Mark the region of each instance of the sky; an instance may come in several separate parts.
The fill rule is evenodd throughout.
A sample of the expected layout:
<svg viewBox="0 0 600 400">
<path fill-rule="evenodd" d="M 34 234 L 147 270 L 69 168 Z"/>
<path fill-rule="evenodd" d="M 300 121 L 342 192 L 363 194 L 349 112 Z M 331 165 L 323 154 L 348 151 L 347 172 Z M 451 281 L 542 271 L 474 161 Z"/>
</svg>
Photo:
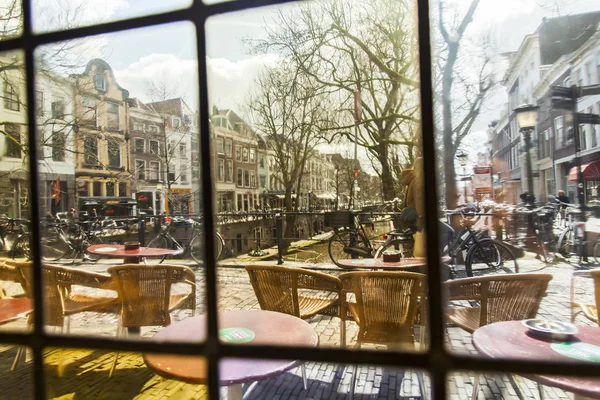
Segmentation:
<svg viewBox="0 0 600 400">
<path fill-rule="evenodd" d="M 103 58 L 111 65 L 120 85 L 129 90 L 132 97 L 138 97 L 145 101 L 153 100 L 149 90 L 149 82 L 164 84 L 173 88 L 173 97 L 182 96 L 193 109 L 197 109 L 198 92 L 195 27 L 189 22 L 179 23 L 121 32 L 94 38 L 94 46 L 86 46 L 80 59 Z M 207 65 L 209 74 L 209 102 L 221 108 L 232 108 L 239 111 L 242 107 L 253 80 L 261 70 L 277 61 L 278 54 L 250 54 L 242 39 L 265 37 L 265 27 L 275 28 L 272 18 L 277 7 L 271 6 L 213 17 L 206 22 Z M 489 33 L 494 39 L 494 44 L 498 53 L 516 50 L 524 36 L 535 31 L 544 16 L 554 16 L 600 9 L 598 0 L 482 0 L 467 34 L 473 37 Z M 40 15 L 34 22 L 34 28 L 38 31 L 54 30 L 61 26 L 84 25 L 187 7 L 190 0 L 79 0 L 34 0 L 34 15 Z M 486 140 L 486 126 L 500 115 L 499 111 L 506 98 L 504 87 L 498 87 L 473 128 L 474 133 L 469 143 L 481 143 Z M 470 1 L 458 0 L 458 12 L 463 11 Z M 504 67 L 501 61 L 496 67 L 500 78 Z M 476 152 L 466 151 L 472 155 L 470 161 L 475 162 Z M 290 9 L 291 5 L 278 6 Z"/>
</svg>

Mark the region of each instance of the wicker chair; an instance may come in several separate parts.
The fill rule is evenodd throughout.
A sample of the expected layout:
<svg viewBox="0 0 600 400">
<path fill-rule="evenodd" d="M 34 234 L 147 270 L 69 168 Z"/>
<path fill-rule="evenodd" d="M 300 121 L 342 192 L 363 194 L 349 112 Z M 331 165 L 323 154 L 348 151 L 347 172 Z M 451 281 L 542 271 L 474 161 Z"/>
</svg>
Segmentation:
<svg viewBox="0 0 600 400">
<path fill-rule="evenodd" d="M 385 344 L 389 347 L 415 349 L 415 341 L 413 331 L 419 298 L 425 295 L 425 275 L 411 272 L 396 272 L 362 271 L 345 273 L 339 275 L 343 285 L 343 308 L 348 307 L 359 327 L 356 347 L 360 349 L 361 343 L 378 343 Z M 426 398 L 424 382 L 422 374 L 418 374 L 419 384 L 422 396 Z M 350 398 L 353 398 L 358 367 L 356 367 L 350 389 Z M 347 295 L 354 294 L 356 301 L 352 302 L 346 301 Z"/>
<path fill-rule="evenodd" d="M 60 266 L 48 265 L 43 265 L 42 270 L 44 297 L 44 319 L 45 325 L 59 327 L 62 333 L 66 321 L 66 332 L 70 333 L 70 316 L 82 312 L 116 313 L 120 300 L 116 297 L 92 296 L 74 293 L 72 289 L 73 285 L 111 290 L 116 290 L 109 276 Z M 16 262 L 15 266 L 27 297 L 32 298 L 33 294 L 32 286 L 33 278 L 32 262 Z M 24 348 L 20 348 L 11 369 L 15 369 L 19 358 Z M 59 358 L 59 376 L 62 375 L 62 358 Z M 32 320 L 31 315 L 27 324 L 31 324 Z"/>
<path fill-rule="evenodd" d="M 535 317 L 542 299 L 546 294 L 546 290 L 549 282 L 553 276 L 549 274 L 507 274 L 468 278 L 444 282 L 444 288 L 447 292 L 448 301 L 478 301 L 480 306 L 466 307 L 455 307 L 446 309 L 446 315 L 452 323 L 472 334 L 479 327 L 496 322 L 527 319 Z M 480 375 L 477 375 L 473 387 L 472 399 L 476 399 L 479 393 L 479 385 Z M 512 375 L 508 377 L 512 380 Z"/>
<path fill-rule="evenodd" d="M 339 279 L 328 274 L 297 268 L 268 265 L 247 265 L 246 269 L 256 296 L 259 302 L 261 309 L 289 314 L 304 319 L 320 314 L 339 316 L 341 320 L 340 329 L 340 346 L 345 347 L 345 315 L 340 312 L 340 298 L 342 287 Z"/>
<path fill-rule="evenodd" d="M 196 285 L 194 272 L 186 266 L 168 265 L 123 264 L 118 266 L 110 267 L 108 271 L 115 281 L 121 303 L 120 324 L 120 333 L 124 334 L 127 328 L 140 328 L 144 326 L 165 326 L 171 323 L 170 312 L 176 309 L 191 309 L 194 315 L 196 307 Z M 180 283 L 190 285 L 190 291 L 187 293 L 171 294 L 172 285 Z M 117 352 L 109 376 L 113 375 L 118 359 L 119 354 Z"/>
<path fill-rule="evenodd" d="M 576 300 L 575 292 L 576 282 L 576 278 L 583 278 L 592 279 L 592 272 L 597 276 L 600 270 L 593 270 L 595 271 L 574 271 L 572 275 L 570 293 L 571 315 L 571 322 L 574 323 L 577 316 L 580 313 L 590 320 L 599 324 L 600 325 L 598 318 L 598 309 L 597 305 L 599 298 L 599 294 L 598 289 L 599 281 L 594 276 L 595 294 L 596 303 L 584 303 Z"/>
<path fill-rule="evenodd" d="M 443 283 L 449 301 L 478 301 L 480 306 L 466 307 L 454 307 L 446 309 L 446 315 L 452 323 L 471 333 L 480 327 L 494 322 L 526 319 L 535 317 L 542 299 L 545 295 L 548 284 L 553 276 L 549 274 L 520 274 L 495 275 L 454 280 Z"/>
</svg>

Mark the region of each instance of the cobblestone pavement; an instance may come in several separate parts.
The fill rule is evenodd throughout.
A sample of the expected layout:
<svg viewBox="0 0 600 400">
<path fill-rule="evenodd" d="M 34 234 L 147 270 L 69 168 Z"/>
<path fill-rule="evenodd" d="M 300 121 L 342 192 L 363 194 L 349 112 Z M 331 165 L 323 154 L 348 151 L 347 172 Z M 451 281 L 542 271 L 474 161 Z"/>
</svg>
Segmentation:
<svg viewBox="0 0 600 400">
<path fill-rule="evenodd" d="M 109 379 L 108 372 L 114 359 L 114 353 L 92 350 L 50 349 L 45 352 L 47 379 L 47 392 L 50 398 L 63 399 L 197 399 L 206 397 L 206 387 L 159 378 L 146 368 L 140 354 L 121 354 L 115 375 Z M 308 362 L 306 366 L 308 378 L 308 389 L 304 391 L 299 367 L 276 377 L 245 386 L 245 399 L 346 399 L 354 367 L 324 363 Z M 370 366 L 359 367 L 355 398 L 370 399 L 421 398 L 416 371 Z M 555 320 L 569 321 L 570 315 L 569 302 L 571 274 L 574 270 L 594 268 L 594 265 L 579 267 L 564 262 L 548 266 L 530 258 L 519 263 L 522 272 L 541 272 L 554 274 L 546 296 L 540 307 L 540 316 Z M 258 303 L 242 266 L 229 263 L 218 268 L 220 310 L 245 309 L 259 309 Z M 17 348 L 13 346 L 1 346 L 0 351 L 0 399 L 18 399 L 30 397 L 32 364 L 29 353 L 27 361 L 19 364 L 17 371 L 9 371 Z M 115 335 L 117 318 L 104 314 L 82 313 L 71 318 L 71 333 L 86 335 Z M 511 399 L 519 397 L 505 374 L 487 374 L 481 378 L 479 399 Z M 339 319 L 322 316 L 317 316 L 307 320 L 318 332 L 322 346 L 339 346 Z M 448 380 L 449 399 L 465 399 L 471 396 L 474 373 L 452 373 Z M 446 340 L 452 351 L 477 354 L 471 343 L 471 335 L 456 327 L 447 327 Z M 516 386 L 525 399 L 539 399 L 536 383 L 515 375 Z M 204 281 L 203 267 L 193 266 L 197 273 L 198 314 L 204 313 Z M 591 280 L 582 279 L 576 290 L 577 298 L 589 302 L 594 300 Z M 544 387 L 545 399 L 572 399 L 573 395 L 554 388 Z M 102 260 L 95 264 L 80 265 L 76 268 L 103 272 L 110 265 L 109 261 Z M 347 324 L 347 342 L 350 347 L 356 342 L 357 326 L 353 321 Z M 336 275 L 341 271 L 330 264 L 313 264 L 308 267 Z M 1 326 L 3 330 L 26 330 L 25 320 Z M 190 317 L 190 311 L 173 312 L 173 321 Z M 9 295 L 17 293 L 21 290 L 15 283 L 4 285 Z M 142 329 L 142 337 L 151 337 L 160 327 Z M 57 377 L 59 359 L 65 367 L 64 377 Z M 577 324 L 593 325 L 590 321 L 578 317 Z M 221 394 L 227 394 L 224 387 Z"/>
</svg>

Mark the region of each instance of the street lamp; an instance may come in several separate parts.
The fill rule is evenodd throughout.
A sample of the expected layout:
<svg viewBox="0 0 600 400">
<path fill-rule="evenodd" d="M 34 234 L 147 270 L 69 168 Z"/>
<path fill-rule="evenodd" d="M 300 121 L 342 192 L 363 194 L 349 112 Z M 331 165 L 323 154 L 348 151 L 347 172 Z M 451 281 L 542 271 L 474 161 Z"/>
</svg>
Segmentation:
<svg viewBox="0 0 600 400">
<path fill-rule="evenodd" d="M 540 107 L 530 104 L 524 104 L 514 109 L 519 129 L 523 136 L 525 144 L 526 160 L 527 186 L 528 196 L 527 200 L 532 206 L 535 200 L 533 184 L 533 175 L 530 151 L 531 145 L 531 134 L 535 129 L 537 117 L 537 111 Z"/>
<path fill-rule="evenodd" d="M 464 197 L 464 201 L 466 205 L 467 201 L 467 190 L 466 181 L 464 180 L 466 176 L 466 167 L 468 156 L 467 154 L 461 151 L 462 152 L 460 152 L 456 154 L 456 158 L 459 160 L 459 164 L 462 166 L 463 170 L 463 177 Z"/>
</svg>

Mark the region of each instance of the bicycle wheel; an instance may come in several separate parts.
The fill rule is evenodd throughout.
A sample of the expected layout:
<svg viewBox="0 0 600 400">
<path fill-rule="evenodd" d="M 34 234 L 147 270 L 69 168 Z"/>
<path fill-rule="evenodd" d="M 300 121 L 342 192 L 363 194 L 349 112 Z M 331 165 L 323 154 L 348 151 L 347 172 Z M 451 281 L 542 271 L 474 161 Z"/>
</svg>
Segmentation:
<svg viewBox="0 0 600 400">
<path fill-rule="evenodd" d="M 49 231 L 41 240 L 41 255 L 43 260 L 48 261 L 55 261 L 59 260 L 65 256 L 70 249 L 67 237 L 60 231 Z"/>
<path fill-rule="evenodd" d="M 600 240 L 599 240 L 597 241 L 596 241 L 593 247 L 593 256 L 596 263 L 600 263 Z"/>
<path fill-rule="evenodd" d="M 371 248 L 368 239 L 361 233 L 357 230 L 353 230 L 349 229 L 336 232 L 329 240 L 328 251 L 331 259 L 336 265 L 342 267 L 339 263 L 340 260 L 355 258 L 371 258 Z"/>
<path fill-rule="evenodd" d="M 193 259 L 196 263 L 201 264 L 204 262 L 204 242 L 201 234 L 197 234 L 191 239 L 190 244 L 190 254 Z"/>
<path fill-rule="evenodd" d="M 557 252 L 565 258 L 569 258 L 572 254 L 573 256 L 575 250 L 573 245 L 574 241 L 574 234 L 573 230 L 569 227 L 562 231 L 559 237 L 557 244 Z"/>
<path fill-rule="evenodd" d="M 30 261 L 32 257 L 30 243 L 30 239 L 31 239 L 29 234 L 23 234 L 15 240 L 11 249 L 10 254 L 13 259 L 23 257 Z"/>
<path fill-rule="evenodd" d="M 516 257 L 513 254 L 509 247 L 503 243 L 490 239 L 480 241 L 472 246 L 468 251 L 465 260 L 465 267 L 467 276 L 472 277 L 477 271 L 477 275 L 500 273 L 519 273 Z"/>
<path fill-rule="evenodd" d="M 413 257 L 414 238 L 401 238 L 403 239 L 397 238 L 385 243 L 380 247 L 377 250 L 375 254 L 375 258 L 381 258 L 384 252 L 388 250 L 397 250 L 401 252 L 401 258 L 408 258 Z"/>
<path fill-rule="evenodd" d="M 216 260 L 220 259 L 223 253 L 224 249 L 224 240 L 220 233 L 216 232 L 214 232 L 215 238 L 214 237 L 215 243 L 215 254 Z"/>
<path fill-rule="evenodd" d="M 168 248 L 167 240 L 164 236 L 160 235 L 158 236 L 157 236 L 152 240 L 148 243 L 147 247 L 152 248 Z"/>
<path fill-rule="evenodd" d="M 103 256 L 89 253 L 86 252 L 86 250 L 89 246 L 99 244 L 103 244 L 103 243 L 102 239 L 96 236 L 91 236 L 90 238 L 84 241 L 85 243 L 82 247 L 82 251 L 85 256 L 87 253 L 87 259 L 91 261 L 96 261 L 98 260 Z"/>
</svg>

